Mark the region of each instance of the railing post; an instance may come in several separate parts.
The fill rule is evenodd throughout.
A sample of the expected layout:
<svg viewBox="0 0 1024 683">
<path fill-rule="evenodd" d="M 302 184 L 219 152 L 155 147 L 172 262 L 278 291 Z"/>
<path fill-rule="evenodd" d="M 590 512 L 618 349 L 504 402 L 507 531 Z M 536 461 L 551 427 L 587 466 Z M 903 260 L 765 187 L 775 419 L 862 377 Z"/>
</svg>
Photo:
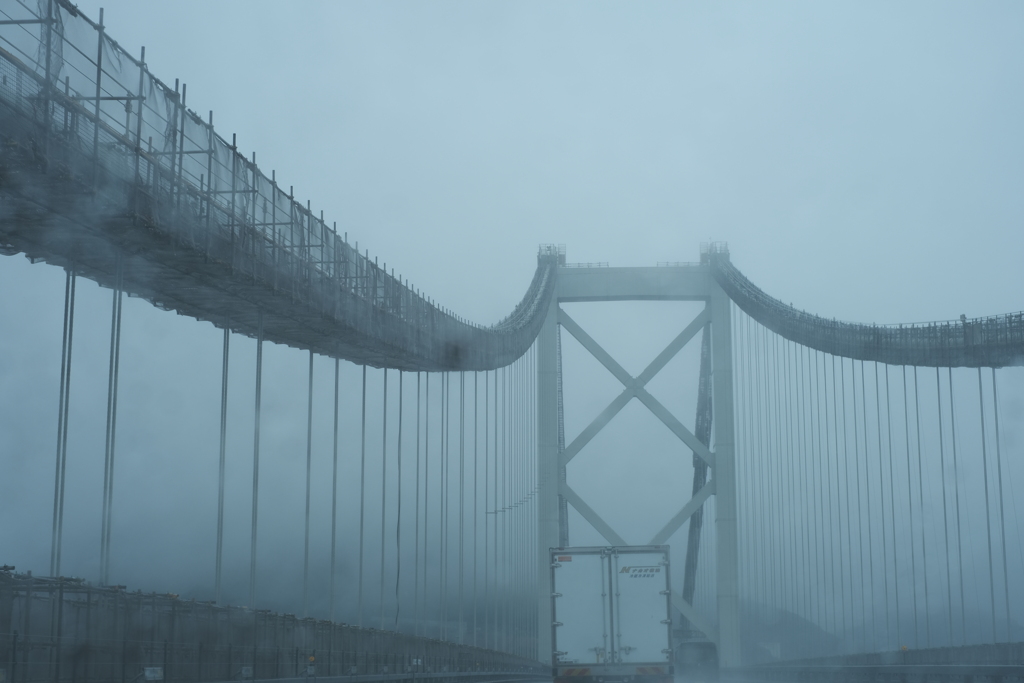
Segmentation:
<svg viewBox="0 0 1024 683">
<path fill-rule="evenodd" d="M 99 13 L 97 55 L 94 113 L 93 160 L 93 188 L 97 190 L 99 171 L 98 146 L 99 138 L 102 67 L 103 44 L 104 38 L 104 13 L 102 7 Z"/>
<path fill-rule="evenodd" d="M 145 83 L 145 75 L 146 71 L 145 62 L 145 49 L 144 45 L 141 49 L 139 70 L 140 69 L 138 92 L 138 112 L 136 118 L 136 125 L 134 157 L 134 173 L 133 178 L 136 188 L 133 211 L 138 213 L 139 206 L 138 197 L 140 178 L 139 179 L 142 149 L 141 144 L 141 136 L 145 99 L 143 94 Z"/>
<path fill-rule="evenodd" d="M 45 119 L 43 123 L 43 152 L 44 160 L 48 169 L 49 161 L 49 145 L 51 121 L 51 90 L 53 90 L 52 57 L 53 25 L 54 21 L 53 0 L 47 0 L 47 12 L 45 20 L 46 30 L 45 47 L 46 51 L 45 60 L 45 71 L 43 105 L 43 115 Z"/>
<path fill-rule="evenodd" d="M 237 165 L 238 154 L 237 153 L 237 134 L 232 134 L 232 140 L 231 153 L 232 153 L 230 213 L 229 222 L 231 231 L 230 244 L 230 260 L 232 274 L 235 269 L 235 226 L 236 218 L 235 214 L 236 206 L 236 187 Z"/>
<path fill-rule="evenodd" d="M 182 84 L 180 103 L 179 127 L 177 135 L 178 156 L 177 169 L 177 173 L 172 175 L 172 182 L 174 187 L 175 199 L 175 208 L 179 210 L 184 182 L 183 171 L 184 158 L 185 158 L 184 150 L 185 122 L 187 115 L 186 103 L 187 89 L 187 84 Z"/>
<path fill-rule="evenodd" d="M 215 149 L 216 137 L 213 126 L 213 113 L 210 109 L 208 116 L 208 122 L 207 126 L 209 142 L 208 151 L 207 175 L 205 201 L 205 254 L 209 256 L 211 245 L 211 225 L 213 205 L 213 164 Z"/>
</svg>

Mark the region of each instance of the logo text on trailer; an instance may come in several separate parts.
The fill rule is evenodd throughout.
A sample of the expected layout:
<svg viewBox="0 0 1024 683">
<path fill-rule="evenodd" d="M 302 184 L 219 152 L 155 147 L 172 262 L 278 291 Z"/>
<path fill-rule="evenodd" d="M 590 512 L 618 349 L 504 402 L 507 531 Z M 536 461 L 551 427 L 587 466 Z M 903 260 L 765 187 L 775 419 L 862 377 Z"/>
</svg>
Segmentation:
<svg viewBox="0 0 1024 683">
<path fill-rule="evenodd" d="M 661 571 L 661 567 L 657 566 L 626 566 L 620 569 L 620 574 L 628 574 L 630 578 L 650 578 Z"/>
</svg>

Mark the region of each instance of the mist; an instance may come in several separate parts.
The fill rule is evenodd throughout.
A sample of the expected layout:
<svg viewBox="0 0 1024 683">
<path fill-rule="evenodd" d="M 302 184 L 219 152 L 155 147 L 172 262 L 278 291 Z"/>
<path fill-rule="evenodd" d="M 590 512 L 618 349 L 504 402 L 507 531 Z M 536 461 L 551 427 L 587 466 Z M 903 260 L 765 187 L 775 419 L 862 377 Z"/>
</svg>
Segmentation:
<svg viewBox="0 0 1024 683">
<path fill-rule="evenodd" d="M 625 266 L 696 260 L 701 241 L 727 240 L 735 265 L 770 295 L 823 316 L 859 322 L 900 323 L 1022 310 L 1024 119 L 1024 8 L 1014 3 L 786 4 L 438 3 L 99 2 L 82 0 L 78 8 L 94 19 L 102 3 L 108 33 L 134 55 L 145 44 L 148 67 L 167 83 L 181 77 L 195 112 L 215 111 L 216 126 L 301 198 L 442 305 L 475 322 L 491 325 L 512 310 L 530 283 L 538 243 L 566 243 L 569 261 Z M 112 541 L 112 583 L 200 600 L 212 599 L 216 531 L 222 330 L 130 297 L 124 301 Z M 17 256 L 0 258 L 0 513 L 0 562 L 43 575 L 49 565 L 64 277 L 61 269 Z M 989 640 L 989 586 L 1008 583 L 1013 619 L 1006 638 L 1019 640 L 1024 603 L 1024 551 L 1013 489 L 1024 480 L 1024 373 L 999 370 L 1005 498 L 1006 563 L 988 573 L 976 377 L 956 369 L 961 468 L 937 466 L 938 422 L 928 411 L 920 427 L 927 466 L 922 476 L 898 470 L 890 486 L 911 487 L 914 521 L 898 516 L 895 537 L 874 540 L 875 551 L 923 534 L 931 548 L 942 547 L 938 507 L 918 515 L 919 483 L 930 502 L 957 482 L 966 498 L 962 525 L 966 603 L 946 595 L 945 571 L 925 566 L 933 587 L 927 616 L 935 645 L 946 643 L 949 614 L 956 620 L 952 643 Z M 398 372 L 388 370 L 387 466 L 382 466 L 383 370 L 369 369 L 367 388 L 363 624 L 378 627 L 382 585 L 386 628 L 401 607 L 401 627 L 411 631 L 416 602 L 441 605 L 435 566 L 414 587 L 416 374 L 404 373 L 402 473 L 397 472 Z M 308 352 L 264 344 L 257 599 L 259 608 L 298 614 L 302 608 Z M 689 498 L 692 454 L 635 401 L 569 465 L 569 481 L 630 543 L 644 543 Z M 70 411 L 63 574 L 98 580 L 111 292 L 79 279 Z M 248 598 L 256 341 L 232 334 L 229 376 L 222 602 L 244 605 Z M 358 623 L 362 367 L 339 364 L 336 620 Z M 314 357 L 309 615 L 329 616 L 334 359 Z M 632 373 L 638 373 L 698 311 L 694 304 L 568 304 L 565 309 Z M 571 442 L 622 386 L 565 333 L 566 439 Z M 693 429 L 699 353 L 691 343 L 649 387 L 688 428 Z M 801 618 L 759 593 L 744 596 L 757 639 L 767 639 L 780 620 Z M 481 554 L 495 503 L 478 481 L 476 544 Z M 574 545 L 604 545 L 604 539 L 572 510 L 569 536 Z M 431 381 L 431 465 L 439 464 L 439 375 Z M 697 601 L 713 619 L 714 564 L 701 564 Z M 868 576 L 912 585 L 915 575 L 904 557 Z M 686 525 L 672 537 L 673 585 L 681 587 Z M 381 478 L 385 471 L 389 497 L 403 488 L 402 520 L 392 505 L 381 520 Z M 796 529 L 809 512 L 796 502 L 780 507 L 780 522 Z M 833 632 L 809 655 L 859 648 Z M 934 412 L 934 376 L 922 370 L 920 402 Z M 494 595 L 477 586 L 477 620 L 493 613 Z M 420 551 L 436 552 L 442 534 L 434 516 Z M 907 622 L 878 648 L 912 642 Z M 434 469 L 425 494 L 436 507 L 442 481 Z M 764 570 L 761 554 L 745 556 L 750 575 Z M 864 617 L 846 611 L 850 632 L 864 631 Z M 795 586 L 811 581 L 806 567 L 786 576 Z M 480 469 L 489 450 L 481 429 L 476 450 Z M 502 598 L 513 603 L 529 593 L 519 586 Z M 871 424 L 865 440 L 873 449 L 881 426 Z M 483 408 L 485 374 L 475 379 Z M 912 592 L 898 604 L 908 614 Z"/>
</svg>

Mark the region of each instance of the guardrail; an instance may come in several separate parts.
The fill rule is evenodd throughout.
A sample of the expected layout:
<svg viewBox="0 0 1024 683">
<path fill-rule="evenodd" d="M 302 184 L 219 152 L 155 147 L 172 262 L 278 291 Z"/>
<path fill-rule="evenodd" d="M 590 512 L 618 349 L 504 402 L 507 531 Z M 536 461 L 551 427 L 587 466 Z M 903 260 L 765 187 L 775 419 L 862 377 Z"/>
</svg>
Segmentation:
<svg viewBox="0 0 1024 683">
<path fill-rule="evenodd" d="M 1024 643 L 997 643 L 989 644 L 893 651 L 770 663 L 724 671 L 720 677 L 723 680 L 751 683 L 755 681 L 769 681 L 781 683 L 859 683 L 866 682 L 903 683 L 931 681 L 950 683 L 974 681 L 997 681 L 1001 683 L 1024 683 Z"/>
<path fill-rule="evenodd" d="M 526 683 L 534 681 L 551 681 L 551 675 L 525 676 L 521 674 L 512 674 L 500 672 L 424 673 L 411 672 L 403 674 L 377 675 L 369 676 L 362 675 L 344 676 L 319 676 L 312 674 L 300 677 L 273 679 L 279 683 L 349 683 L 396 683 L 402 681 L 434 681 L 442 683 L 446 681 L 460 681 L 466 683 Z M 238 678 L 231 681 L 221 681 L 215 683 L 238 683 Z"/>
<path fill-rule="evenodd" d="M 417 678 L 453 678 L 458 675 L 468 681 L 486 674 L 491 680 L 546 676 L 550 668 L 523 656 L 426 637 L 270 612 L 181 599 L 175 595 L 127 591 L 123 586 L 95 587 L 79 579 L 39 577 L 0 570 L 0 680 L 4 683 L 74 683 L 78 681 L 109 681 L 162 680 L 180 683 L 249 679 L 298 679 L 308 671 L 322 679 L 331 676 L 352 682 Z"/>
<path fill-rule="evenodd" d="M 775 666 L 739 669 L 720 674 L 720 680 L 741 683 L 775 682 L 782 683 L 910 683 L 917 682 L 968 683 L 976 681 L 988 681 L 1002 683 L 1019 683 L 1024 681 L 1024 666 L 1014 665 L 948 665 L 879 665 L 817 666 Z"/>
</svg>

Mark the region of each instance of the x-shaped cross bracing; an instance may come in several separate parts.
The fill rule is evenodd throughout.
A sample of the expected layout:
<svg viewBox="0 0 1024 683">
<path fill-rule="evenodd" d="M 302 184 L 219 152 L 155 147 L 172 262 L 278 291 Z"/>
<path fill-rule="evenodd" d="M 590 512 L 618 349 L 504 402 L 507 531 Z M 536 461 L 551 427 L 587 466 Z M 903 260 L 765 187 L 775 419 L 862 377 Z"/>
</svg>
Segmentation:
<svg viewBox="0 0 1024 683">
<path fill-rule="evenodd" d="M 710 322 L 710 315 L 707 307 L 650 363 L 640 375 L 634 378 L 563 310 L 558 308 L 558 322 L 623 384 L 624 389 L 561 453 L 560 467 L 565 467 L 622 409 L 633 397 L 637 398 L 688 447 L 714 470 L 715 458 L 713 453 L 654 397 L 645 388 L 651 379 L 700 331 Z M 624 539 L 563 480 L 559 486 L 561 495 L 612 545 L 629 545 Z M 664 526 L 650 541 L 650 545 L 662 545 L 692 516 L 716 489 L 715 480 L 711 479 Z M 679 596 L 673 594 L 673 605 L 712 640 L 717 643 L 717 630 Z"/>
<path fill-rule="evenodd" d="M 574 337 L 623 384 L 624 389 L 566 448 L 561 455 L 561 467 L 566 466 L 614 417 L 635 396 L 689 448 L 714 469 L 714 456 L 708 448 L 655 398 L 645 388 L 649 382 L 709 321 L 710 316 L 707 307 L 654 359 L 640 375 L 634 378 L 563 310 L 558 308 L 558 322 Z M 623 538 L 588 505 L 566 482 L 561 483 L 562 494 L 584 518 L 613 545 L 627 545 Z M 710 481 L 651 539 L 650 544 L 663 544 L 700 506 L 714 490 L 714 481 Z"/>
</svg>

